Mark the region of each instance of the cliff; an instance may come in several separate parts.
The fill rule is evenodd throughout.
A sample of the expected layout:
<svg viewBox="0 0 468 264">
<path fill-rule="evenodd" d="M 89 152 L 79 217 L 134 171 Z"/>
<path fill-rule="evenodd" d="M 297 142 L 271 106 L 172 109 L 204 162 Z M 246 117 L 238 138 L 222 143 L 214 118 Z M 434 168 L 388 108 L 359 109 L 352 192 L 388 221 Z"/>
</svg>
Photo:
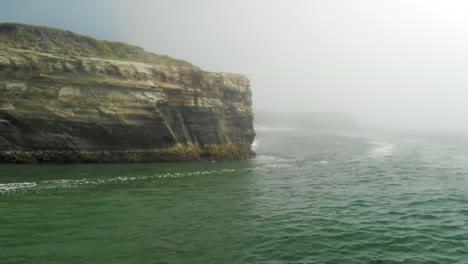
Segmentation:
<svg viewBox="0 0 468 264">
<path fill-rule="evenodd" d="M 187 62 L 147 52 L 140 48 L 121 43 L 101 41 L 62 30 L 28 25 L 0 23 L 0 162 L 130 162 L 210 160 L 231 160 L 244 159 L 252 156 L 251 145 L 254 137 L 253 120 L 249 80 L 244 75 L 206 72 Z"/>
</svg>

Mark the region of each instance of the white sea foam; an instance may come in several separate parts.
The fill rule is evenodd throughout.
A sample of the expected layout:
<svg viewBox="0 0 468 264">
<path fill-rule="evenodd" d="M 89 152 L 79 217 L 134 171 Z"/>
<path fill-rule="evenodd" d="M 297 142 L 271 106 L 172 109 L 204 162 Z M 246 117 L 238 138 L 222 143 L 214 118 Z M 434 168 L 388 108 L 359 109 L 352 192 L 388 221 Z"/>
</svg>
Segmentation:
<svg viewBox="0 0 468 264">
<path fill-rule="evenodd" d="M 0 193 L 6 192 L 17 189 L 27 189 L 36 187 L 38 185 L 34 182 L 24 182 L 20 183 L 12 183 L 0 184 Z"/>
<path fill-rule="evenodd" d="M 79 188 L 82 186 L 89 186 L 110 183 L 138 181 L 160 178 L 174 178 L 195 176 L 217 174 L 221 174 L 232 173 L 238 171 L 245 171 L 252 170 L 249 168 L 244 168 L 240 169 L 226 169 L 202 171 L 181 172 L 157 174 L 142 176 L 122 176 L 110 178 L 96 178 L 92 179 L 88 178 L 78 179 L 64 179 L 32 182 L 8 183 L 0 184 L 0 193 L 19 192 L 31 190 L 36 190 L 38 191 L 50 189 L 70 189 Z"/>
<path fill-rule="evenodd" d="M 257 162 L 269 164 L 275 163 L 273 164 L 282 163 L 288 163 L 288 160 L 286 159 L 275 156 L 267 155 L 257 155 L 255 159 Z"/>
<path fill-rule="evenodd" d="M 252 149 L 255 150 L 257 149 L 261 141 L 261 139 L 255 139 L 253 143 L 252 144 Z"/>
<path fill-rule="evenodd" d="M 293 166 L 290 164 L 267 164 L 269 165 L 265 165 L 265 167 L 270 168 L 287 168 Z"/>
<path fill-rule="evenodd" d="M 393 152 L 395 147 L 395 144 L 387 142 L 379 141 L 373 141 L 369 143 L 374 146 L 370 151 L 370 153 L 369 153 L 371 157 L 383 157 L 392 155 Z"/>
<path fill-rule="evenodd" d="M 258 131 L 293 131 L 296 129 L 292 127 L 273 127 L 261 126 L 259 127 L 255 127 L 255 130 Z"/>
<path fill-rule="evenodd" d="M 329 164 L 329 162 L 325 160 L 315 160 L 313 161 L 308 161 L 307 160 L 306 165 L 311 166 L 315 166 L 319 165 L 320 166 L 324 166 L 328 164 Z"/>
</svg>

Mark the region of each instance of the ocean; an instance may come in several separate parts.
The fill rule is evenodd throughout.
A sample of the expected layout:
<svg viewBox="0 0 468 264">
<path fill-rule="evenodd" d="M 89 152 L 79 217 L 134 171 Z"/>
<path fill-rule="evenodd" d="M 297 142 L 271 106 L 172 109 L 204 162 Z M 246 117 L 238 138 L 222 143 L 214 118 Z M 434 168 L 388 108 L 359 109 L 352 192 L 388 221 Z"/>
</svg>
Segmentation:
<svg viewBox="0 0 468 264">
<path fill-rule="evenodd" d="M 0 263 L 344 263 L 468 263 L 468 135 L 456 134 L 327 132 L 321 131 L 310 132 L 291 128 L 275 129 L 260 127 L 253 147 L 258 156 L 247 162 L 205 162 L 150 164 L 16 165 L 0 165 Z"/>
</svg>

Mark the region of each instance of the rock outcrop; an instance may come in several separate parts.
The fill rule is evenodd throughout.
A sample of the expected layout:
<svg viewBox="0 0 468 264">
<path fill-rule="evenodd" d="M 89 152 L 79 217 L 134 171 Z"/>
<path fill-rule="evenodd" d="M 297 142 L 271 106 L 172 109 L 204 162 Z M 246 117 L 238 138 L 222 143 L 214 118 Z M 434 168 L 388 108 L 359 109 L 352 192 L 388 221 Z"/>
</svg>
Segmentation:
<svg viewBox="0 0 468 264">
<path fill-rule="evenodd" d="M 61 30 L 20 24 L 0 24 L 0 162 L 135 162 L 208 160 L 233 160 L 249 158 L 253 155 L 251 144 L 255 135 L 253 121 L 249 80 L 244 75 L 206 72 L 187 62 L 147 52 L 140 48 L 121 43 L 102 41 Z"/>
</svg>

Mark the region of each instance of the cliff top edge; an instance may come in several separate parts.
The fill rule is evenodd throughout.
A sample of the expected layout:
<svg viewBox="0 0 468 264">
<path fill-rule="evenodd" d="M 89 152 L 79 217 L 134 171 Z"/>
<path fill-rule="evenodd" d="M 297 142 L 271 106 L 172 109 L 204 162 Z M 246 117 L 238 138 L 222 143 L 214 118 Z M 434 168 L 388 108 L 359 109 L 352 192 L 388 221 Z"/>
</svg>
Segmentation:
<svg viewBox="0 0 468 264">
<path fill-rule="evenodd" d="M 130 61 L 161 65 L 198 69 L 198 67 L 186 61 L 172 58 L 166 55 L 161 55 L 149 52 L 140 47 L 121 42 L 116 42 L 104 40 L 99 40 L 86 35 L 82 35 L 66 30 L 44 26 L 16 23 L 0 23 L 0 47 L 3 46 L 40 52 L 47 53 L 83 57 L 93 57 L 107 59 Z"/>
</svg>

